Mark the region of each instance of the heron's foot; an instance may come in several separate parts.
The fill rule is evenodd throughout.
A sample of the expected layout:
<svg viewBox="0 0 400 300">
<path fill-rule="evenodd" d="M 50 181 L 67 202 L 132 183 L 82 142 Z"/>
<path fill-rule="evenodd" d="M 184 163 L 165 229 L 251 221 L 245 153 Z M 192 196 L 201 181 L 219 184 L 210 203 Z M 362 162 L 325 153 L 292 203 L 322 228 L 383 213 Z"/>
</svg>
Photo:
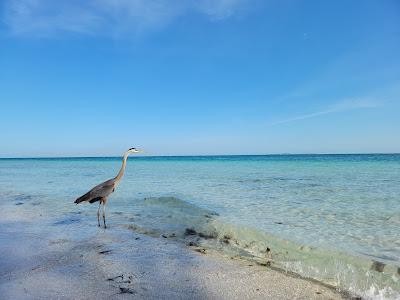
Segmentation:
<svg viewBox="0 0 400 300">
<path fill-rule="evenodd" d="M 107 227 L 105 223 L 104 226 L 105 230 Z"/>
</svg>

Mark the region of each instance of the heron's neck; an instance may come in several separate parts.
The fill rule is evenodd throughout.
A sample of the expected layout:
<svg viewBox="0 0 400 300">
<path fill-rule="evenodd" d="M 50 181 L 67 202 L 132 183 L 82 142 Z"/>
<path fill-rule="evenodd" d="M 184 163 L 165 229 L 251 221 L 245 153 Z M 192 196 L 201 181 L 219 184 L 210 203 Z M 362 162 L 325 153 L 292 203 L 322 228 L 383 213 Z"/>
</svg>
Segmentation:
<svg viewBox="0 0 400 300">
<path fill-rule="evenodd" d="M 127 153 L 125 153 L 123 157 L 123 160 L 121 168 L 118 174 L 115 178 L 116 183 L 118 183 L 122 178 L 123 177 L 126 165 L 126 162 L 129 154 Z"/>
</svg>

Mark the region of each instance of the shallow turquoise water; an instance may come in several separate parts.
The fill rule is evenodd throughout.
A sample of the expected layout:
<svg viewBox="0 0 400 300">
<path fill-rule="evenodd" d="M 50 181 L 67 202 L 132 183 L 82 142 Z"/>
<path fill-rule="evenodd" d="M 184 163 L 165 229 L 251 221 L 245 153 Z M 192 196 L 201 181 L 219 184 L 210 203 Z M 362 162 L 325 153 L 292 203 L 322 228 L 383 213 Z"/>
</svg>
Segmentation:
<svg viewBox="0 0 400 300">
<path fill-rule="evenodd" d="M 276 266 L 310 277 L 371 297 L 399 295 L 400 238 L 400 154 L 387 155 L 291 155 L 245 156 L 169 157 L 130 157 L 124 178 L 117 190 L 109 199 L 109 224 L 132 225 L 142 230 L 180 234 L 188 227 L 220 237 L 227 236 L 234 242 L 222 250 L 240 255 L 272 260 Z M 95 185 L 116 175 L 121 163 L 120 158 L 59 158 L 55 159 L 0 159 L 0 204 L 20 205 L 55 218 L 79 211 L 84 211 L 89 215 L 79 222 L 89 222 L 96 226 L 96 205 L 75 206 L 72 201 Z M 374 261 L 385 264 L 382 273 L 370 268 Z M 207 240 L 206 245 L 223 248 L 223 243 Z M 265 253 L 267 246 L 272 251 Z"/>
</svg>

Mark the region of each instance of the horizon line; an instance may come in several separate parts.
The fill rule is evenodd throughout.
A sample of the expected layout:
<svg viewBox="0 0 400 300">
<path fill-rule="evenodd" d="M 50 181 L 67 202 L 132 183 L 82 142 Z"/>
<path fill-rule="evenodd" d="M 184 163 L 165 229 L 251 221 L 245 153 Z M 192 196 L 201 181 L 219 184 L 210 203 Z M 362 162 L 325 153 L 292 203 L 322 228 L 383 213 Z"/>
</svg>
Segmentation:
<svg viewBox="0 0 400 300">
<path fill-rule="evenodd" d="M 149 157 L 147 158 L 158 157 L 210 157 L 233 156 L 295 156 L 302 155 L 306 156 L 311 155 L 400 155 L 400 152 L 366 152 L 362 153 L 356 152 L 351 153 L 280 153 L 258 154 L 202 154 L 198 155 L 194 154 L 188 155 L 148 155 L 132 156 L 129 158 L 144 158 Z M 0 157 L 0 159 L 63 159 L 68 158 L 72 159 L 77 158 L 120 158 L 122 155 L 117 155 L 115 156 L 36 156 L 28 157 L 30 156 L 22 157 Z"/>
</svg>

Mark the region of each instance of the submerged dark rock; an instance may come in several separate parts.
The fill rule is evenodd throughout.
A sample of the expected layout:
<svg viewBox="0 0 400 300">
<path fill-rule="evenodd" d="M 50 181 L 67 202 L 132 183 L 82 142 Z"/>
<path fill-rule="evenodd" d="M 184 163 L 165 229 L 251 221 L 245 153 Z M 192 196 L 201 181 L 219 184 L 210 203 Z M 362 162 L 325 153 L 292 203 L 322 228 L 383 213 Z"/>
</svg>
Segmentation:
<svg viewBox="0 0 400 300">
<path fill-rule="evenodd" d="M 186 237 L 188 235 L 196 235 L 197 233 L 197 231 L 191 228 L 186 228 L 185 233 Z"/>
<path fill-rule="evenodd" d="M 206 239 L 213 239 L 217 238 L 217 233 L 214 232 L 209 234 L 208 233 L 204 233 L 200 232 L 198 233 L 199 237 Z"/>
<path fill-rule="evenodd" d="M 371 270 L 373 270 L 379 272 L 383 272 L 385 265 L 384 263 L 376 261 L 373 261 L 372 265 L 371 266 Z"/>
<path fill-rule="evenodd" d="M 220 240 L 222 241 L 222 242 L 226 244 L 229 244 L 230 243 L 229 239 L 224 239 L 226 238 Z"/>
<path fill-rule="evenodd" d="M 222 239 L 221 240 L 222 242 L 226 244 L 230 244 L 230 241 L 232 237 L 228 235 L 224 235 Z"/>
</svg>

